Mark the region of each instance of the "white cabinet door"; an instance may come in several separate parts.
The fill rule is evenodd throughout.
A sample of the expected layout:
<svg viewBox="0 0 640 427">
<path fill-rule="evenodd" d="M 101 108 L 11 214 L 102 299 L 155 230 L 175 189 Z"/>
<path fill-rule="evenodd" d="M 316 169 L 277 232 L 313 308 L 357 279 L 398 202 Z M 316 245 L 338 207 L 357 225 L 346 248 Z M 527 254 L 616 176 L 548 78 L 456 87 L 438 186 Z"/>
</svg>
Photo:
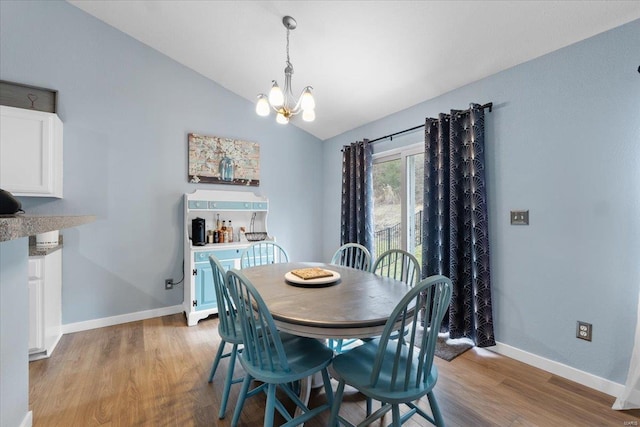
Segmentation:
<svg viewBox="0 0 640 427">
<path fill-rule="evenodd" d="M 45 256 L 37 256 L 29 257 L 29 278 L 28 282 L 29 294 L 29 360 L 35 360 L 50 356 L 61 337 L 61 295 L 62 273 L 62 250 L 60 249 Z"/>
<path fill-rule="evenodd" d="M 30 278 L 28 282 L 29 319 L 29 352 L 40 351 L 44 350 L 43 334 L 44 330 L 42 301 L 43 297 L 43 282 L 39 279 L 32 279 Z"/>
<path fill-rule="evenodd" d="M 0 106 L 0 188 L 19 196 L 62 197 L 62 180 L 63 166 L 62 162 L 63 138 L 63 128 L 62 123 L 56 114 L 5 106 Z"/>
</svg>

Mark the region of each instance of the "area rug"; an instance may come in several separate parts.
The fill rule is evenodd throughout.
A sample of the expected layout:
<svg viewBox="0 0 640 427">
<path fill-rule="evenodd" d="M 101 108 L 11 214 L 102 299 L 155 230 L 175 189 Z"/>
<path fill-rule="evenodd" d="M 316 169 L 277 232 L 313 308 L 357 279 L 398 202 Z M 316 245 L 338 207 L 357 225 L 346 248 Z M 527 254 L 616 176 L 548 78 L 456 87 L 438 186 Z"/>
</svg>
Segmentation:
<svg viewBox="0 0 640 427">
<path fill-rule="evenodd" d="M 440 358 L 447 361 L 451 361 L 471 348 L 474 347 L 473 341 L 467 338 L 453 339 L 449 339 L 449 332 L 445 333 L 439 333 L 435 351 L 435 355 Z M 358 340 L 343 348 L 344 351 L 362 344 L 362 341 Z M 419 341 L 419 336 L 420 338 L 422 329 L 416 334 L 416 340 Z"/>
<path fill-rule="evenodd" d="M 436 356 L 447 361 L 451 361 L 471 348 L 475 346 L 472 340 L 467 338 L 453 339 L 449 339 L 449 332 L 439 333 L 435 351 Z M 421 336 L 422 328 L 418 331 L 416 339 Z"/>
<path fill-rule="evenodd" d="M 450 339 L 448 333 L 440 333 L 436 344 L 435 355 L 440 358 L 449 362 L 474 346 L 473 341 L 467 338 Z"/>
</svg>

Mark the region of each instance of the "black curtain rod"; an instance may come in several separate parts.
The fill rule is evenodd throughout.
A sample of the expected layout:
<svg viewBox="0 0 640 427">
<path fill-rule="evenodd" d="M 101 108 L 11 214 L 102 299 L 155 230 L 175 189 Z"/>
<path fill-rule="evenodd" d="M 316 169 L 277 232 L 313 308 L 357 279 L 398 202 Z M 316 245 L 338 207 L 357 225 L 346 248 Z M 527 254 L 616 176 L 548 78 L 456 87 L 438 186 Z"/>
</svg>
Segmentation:
<svg viewBox="0 0 640 427">
<path fill-rule="evenodd" d="M 373 143 L 389 138 L 392 140 L 393 136 L 395 136 L 412 131 L 422 128 L 426 125 L 422 124 L 414 127 L 397 132 L 377 138 L 369 141 L 369 143 Z M 489 108 L 489 112 L 492 112 L 492 104 L 491 102 L 481 106 L 480 108 L 485 109 Z M 464 111 L 466 110 L 461 110 Z"/>
</svg>

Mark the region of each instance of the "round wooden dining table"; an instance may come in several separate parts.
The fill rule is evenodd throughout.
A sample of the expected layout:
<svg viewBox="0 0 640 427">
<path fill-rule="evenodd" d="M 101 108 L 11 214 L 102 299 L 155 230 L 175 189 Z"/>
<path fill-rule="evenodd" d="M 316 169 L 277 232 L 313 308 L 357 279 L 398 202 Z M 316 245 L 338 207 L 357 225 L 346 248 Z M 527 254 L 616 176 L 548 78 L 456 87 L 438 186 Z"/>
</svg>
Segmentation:
<svg viewBox="0 0 640 427">
<path fill-rule="evenodd" d="M 240 270 L 256 288 L 264 300 L 278 327 L 282 331 L 297 335 L 322 339 L 327 338 L 361 338 L 380 335 L 390 314 L 409 289 L 408 285 L 400 281 L 360 270 L 331 264 L 304 262 L 269 264 Z M 335 281 L 320 284 L 308 283 L 294 283 L 284 278 L 292 270 L 317 267 L 339 274 L 340 278 Z"/>
<path fill-rule="evenodd" d="M 409 290 L 409 286 L 400 281 L 361 270 L 330 264 L 306 262 L 268 264 L 242 269 L 241 273 L 252 283 L 261 295 L 279 330 L 296 335 L 320 339 L 337 338 L 363 338 L 381 335 L 387 321 L 397 304 Z M 286 279 L 292 270 L 309 268 L 318 267 L 338 274 L 340 278 L 331 282 L 318 284 L 298 279 L 296 283 Z M 320 387 L 322 383 L 320 376 L 317 375 L 302 382 L 300 398 L 303 402 L 308 403 L 311 388 Z M 301 415 L 298 408 L 296 415 Z"/>
</svg>

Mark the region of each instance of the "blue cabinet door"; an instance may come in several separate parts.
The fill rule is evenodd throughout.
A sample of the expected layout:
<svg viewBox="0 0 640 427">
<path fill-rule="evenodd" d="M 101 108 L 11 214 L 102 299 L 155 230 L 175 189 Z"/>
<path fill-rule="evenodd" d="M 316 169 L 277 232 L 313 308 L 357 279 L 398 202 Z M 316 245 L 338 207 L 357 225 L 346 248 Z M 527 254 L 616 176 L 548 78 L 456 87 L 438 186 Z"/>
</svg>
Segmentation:
<svg viewBox="0 0 640 427">
<path fill-rule="evenodd" d="M 217 309 L 217 304 L 211 266 L 209 260 L 209 255 L 214 255 L 218 257 L 225 270 L 235 268 L 235 260 L 239 259 L 241 253 L 241 249 L 223 249 L 225 250 L 207 251 L 198 251 L 193 254 L 195 271 L 194 279 L 195 295 L 196 302 L 195 311 L 213 309 Z"/>
<path fill-rule="evenodd" d="M 215 290 L 213 280 L 211 265 L 208 263 L 195 263 L 196 270 L 195 281 L 195 293 L 197 304 L 195 308 L 196 311 L 217 308 L 217 304 Z"/>
</svg>

